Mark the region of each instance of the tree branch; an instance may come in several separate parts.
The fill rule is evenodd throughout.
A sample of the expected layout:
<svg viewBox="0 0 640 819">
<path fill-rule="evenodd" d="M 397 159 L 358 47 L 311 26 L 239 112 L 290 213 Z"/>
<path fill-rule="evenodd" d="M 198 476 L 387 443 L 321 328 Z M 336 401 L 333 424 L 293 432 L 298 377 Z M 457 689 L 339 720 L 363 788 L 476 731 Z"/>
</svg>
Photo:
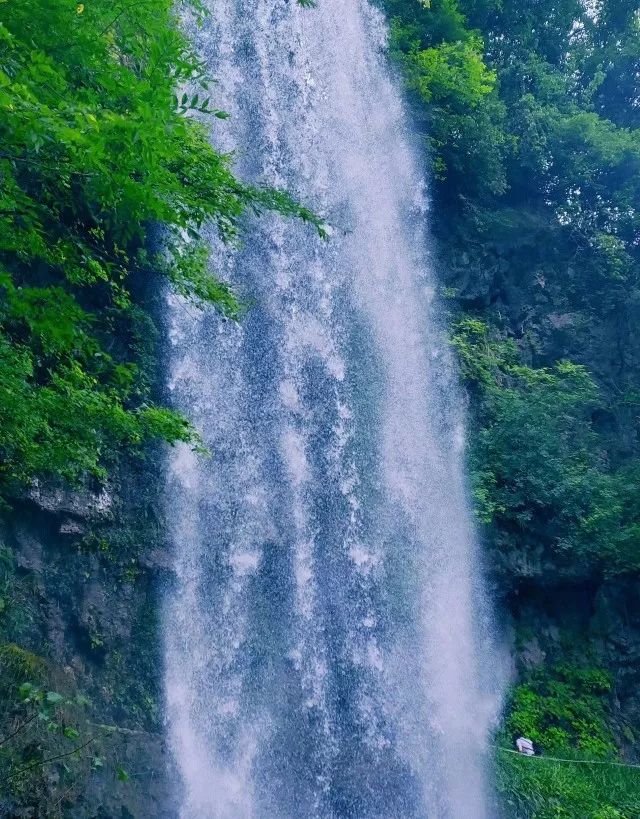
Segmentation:
<svg viewBox="0 0 640 819">
<path fill-rule="evenodd" d="M 96 737 L 91 737 L 90 739 L 70 751 L 29 764 L 18 769 L 9 775 L 8 780 L 26 771 L 39 767 L 43 767 L 56 761 L 72 756 L 82 750 L 95 741 Z"/>
<path fill-rule="evenodd" d="M 10 734 L 6 737 L 0 740 L 0 747 L 6 744 L 10 741 L 16 736 L 25 728 L 35 720 L 38 715 L 37 712 L 27 720 L 21 724 L 19 726 L 14 732 Z"/>
</svg>

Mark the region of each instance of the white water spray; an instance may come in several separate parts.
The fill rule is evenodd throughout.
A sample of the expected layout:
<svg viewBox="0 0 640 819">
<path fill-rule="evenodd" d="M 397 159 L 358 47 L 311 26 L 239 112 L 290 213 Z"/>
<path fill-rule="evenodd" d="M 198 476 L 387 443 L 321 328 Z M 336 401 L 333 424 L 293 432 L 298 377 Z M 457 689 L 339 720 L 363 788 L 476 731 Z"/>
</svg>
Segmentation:
<svg viewBox="0 0 640 819">
<path fill-rule="evenodd" d="M 270 216 L 253 225 L 242 251 L 215 250 L 218 269 L 253 306 L 239 327 L 173 299 L 170 303 L 172 358 L 169 385 L 177 405 L 193 418 L 214 453 L 210 461 L 181 450 L 172 461 L 167 503 L 176 557 L 176 585 L 167 604 L 167 694 L 171 741 L 183 780 L 182 819 L 303 819 L 353 817 L 364 819 L 481 819 L 489 814 L 485 772 L 487 740 L 496 705 L 495 664 L 487 624 L 477 550 L 464 486 L 462 417 L 449 354 L 439 320 L 429 250 L 424 184 L 400 97 L 384 55 L 386 27 L 367 0 L 322 0 L 314 11 L 284 0 L 215 0 L 210 21 L 193 36 L 219 84 L 215 101 L 232 113 L 231 124 L 215 124 L 215 145 L 239 150 L 237 168 L 248 181 L 288 188 L 334 227 L 330 241 L 324 243 L 303 226 Z"/>
</svg>

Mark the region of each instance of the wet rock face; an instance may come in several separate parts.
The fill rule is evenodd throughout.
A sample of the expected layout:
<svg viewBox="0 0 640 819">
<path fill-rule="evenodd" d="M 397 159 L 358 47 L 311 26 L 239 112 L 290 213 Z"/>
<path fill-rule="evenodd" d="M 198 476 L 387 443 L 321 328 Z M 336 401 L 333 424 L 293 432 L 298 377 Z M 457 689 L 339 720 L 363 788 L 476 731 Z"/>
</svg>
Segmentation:
<svg viewBox="0 0 640 819">
<path fill-rule="evenodd" d="M 17 502 L 0 527 L 0 542 L 5 568 L 3 606 L 0 612 L 0 644 L 15 644 L 44 659 L 50 672 L 62 689 L 79 693 L 91 702 L 85 710 L 87 720 L 80 728 L 81 736 L 96 736 L 95 755 L 100 757 L 100 766 L 84 771 L 70 817 L 167 817 L 176 815 L 171 797 L 174 791 L 162 726 L 162 643 L 159 631 L 159 608 L 161 589 L 168 576 L 170 561 L 162 536 L 162 527 L 158 509 L 160 491 L 150 464 L 131 463 L 121 469 L 119 481 L 107 490 L 73 492 L 39 485 Z M 121 769 L 127 773 L 122 782 L 114 772 Z"/>
<path fill-rule="evenodd" d="M 113 487 L 103 487 L 99 489 L 82 488 L 75 490 L 64 487 L 57 487 L 37 482 L 26 494 L 26 498 L 39 508 L 58 516 L 67 514 L 85 521 L 98 520 L 108 518 L 112 512 L 115 503 Z"/>
</svg>

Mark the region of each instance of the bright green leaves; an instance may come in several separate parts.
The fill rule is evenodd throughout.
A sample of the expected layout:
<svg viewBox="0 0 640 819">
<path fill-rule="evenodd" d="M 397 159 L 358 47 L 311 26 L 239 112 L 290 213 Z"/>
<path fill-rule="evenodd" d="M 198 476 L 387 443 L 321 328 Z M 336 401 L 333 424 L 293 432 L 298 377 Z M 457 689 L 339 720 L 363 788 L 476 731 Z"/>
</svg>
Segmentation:
<svg viewBox="0 0 640 819">
<path fill-rule="evenodd" d="M 137 370 L 133 363 L 118 362 L 105 352 L 91 331 L 96 322 L 95 316 L 80 307 L 77 301 L 61 287 L 16 287 L 5 273 L 0 281 L 3 294 L 0 321 L 0 486 L 8 488 L 28 481 L 35 475 L 60 476 L 73 483 L 88 474 L 104 478 L 107 455 L 114 445 L 135 446 L 150 438 L 196 442 L 196 438 L 184 419 L 166 410 L 126 407 L 136 388 Z"/>
<path fill-rule="evenodd" d="M 415 94 L 425 118 L 425 129 L 436 177 L 453 191 L 463 187 L 472 188 L 475 195 L 500 194 L 505 190 L 503 156 L 508 139 L 503 126 L 505 112 L 496 92 L 496 72 L 487 66 L 484 54 L 484 43 L 478 32 L 469 30 L 457 0 L 437 0 L 427 8 L 401 0 L 387 0 L 390 13 L 399 15 L 392 20 L 391 51 L 402 65 L 408 87 Z"/>
<path fill-rule="evenodd" d="M 9 344 L 3 338 L 0 342 L 0 450 L 2 454 L 0 482 L 6 487 L 29 481 L 36 474 L 59 475 L 70 481 L 76 481 L 87 472 L 102 477 L 104 473 L 100 457 L 108 438 L 115 437 L 124 440 L 131 436 L 131 421 L 114 390 L 102 389 L 98 378 L 83 370 L 80 365 L 58 365 L 40 372 L 34 355 L 25 348 Z"/>
<path fill-rule="evenodd" d="M 527 758 L 503 752 L 498 752 L 497 787 L 509 815 L 531 819 L 635 819 L 640 813 L 640 773 L 637 769 L 606 764 L 578 762 L 558 762 L 549 758 Z"/>
<path fill-rule="evenodd" d="M 612 679 L 605 670 L 566 663 L 547 669 L 539 668 L 528 674 L 525 682 L 514 687 L 508 704 L 505 730 L 500 742 L 497 763 L 497 786 L 509 815 L 538 819 L 634 819 L 640 809 L 640 771 L 633 767 L 616 764 L 617 751 L 612 730 Z M 523 735 L 533 740 L 542 757 L 526 758 L 503 751 L 501 747 L 513 748 L 513 740 Z"/>
<path fill-rule="evenodd" d="M 91 318 L 69 294 L 59 287 L 39 288 L 16 288 L 10 285 L 3 289 L 6 300 L 5 309 L 0 312 L 2 326 L 13 338 L 26 340 L 29 336 L 33 346 L 41 355 L 54 357 L 60 354 L 83 351 L 85 355 L 94 355 L 97 351 L 97 346 L 86 333 Z"/>
<path fill-rule="evenodd" d="M 571 665 L 562 665 L 547 671 L 538 671 L 533 673 L 527 683 L 516 686 L 512 695 L 506 727 L 510 735 L 530 737 L 545 754 L 560 756 L 579 752 L 589 758 L 610 758 L 617 753 L 612 733 L 608 725 L 610 716 L 607 698 L 613 688 L 610 676 L 602 669 L 582 668 Z"/>
<path fill-rule="evenodd" d="M 411 50 L 406 59 L 407 74 L 410 86 L 416 90 L 427 104 L 432 101 L 449 103 L 453 108 L 475 108 L 487 94 L 491 93 L 495 87 L 496 75 L 484 63 L 482 41 L 477 37 L 472 37 L 463 42 L 444 43 L 432 48 L 421 50 L 417 46 Z"/>
<path fill-rule="evenodd" d="M 208 250 L 198 242 L 191 244 L 180 243 L 180 247 L 176 249 L 170 263 L 164 267 L 163 272 L 170 281 L 175 292 L 181 295 L 200 303 L 216 303 L 219 309 L 227 316 L 231 318 L 238 318 L 240 311 L 240 306 L 235 296 L 228 286 L 211 276 L 208 267 Z M 159 259 L 157 263 L 158 269 L 162 269 L 163 260 Z"/>
<path fill-rule="evenodd" d="M 29 1 L 2 5 L 0 31 L 0 369 L 0 497 L 42 473 L 76 481 L 86 474 L 104 477 L 110 454 L 122 447 L 137 447 L 150 437 L 199 445 L 199 439 L 183 418 L 149 404 L 144 378 L 132 363 L 131 284 L 162 273 L 182 296 L 217 305 L 230 317 L 240 310 L 230 289 L 215 279 L 210 270 L 207 244 L 199 235 L 205 225 L 214 225 L 223 241 L 235 242 L 244 212 L 270 210 L 309 221 L 322 233 L 321 221 L 282 192 L 247 188 L 232 174 L 230 159 L 212 149 L 206 130 L 189 113 L 225 117 L 211 105 L 202 63 L 181 31 L 171 1 L 157 0 L 133 3 L 98 0 L 76 5 L 65 0 Z M 161 250 L 148 228 L 159 223 L 164 227 Z M 175 98 L 175 88 L 181 86 L 191 89 Z"/>
</svg>

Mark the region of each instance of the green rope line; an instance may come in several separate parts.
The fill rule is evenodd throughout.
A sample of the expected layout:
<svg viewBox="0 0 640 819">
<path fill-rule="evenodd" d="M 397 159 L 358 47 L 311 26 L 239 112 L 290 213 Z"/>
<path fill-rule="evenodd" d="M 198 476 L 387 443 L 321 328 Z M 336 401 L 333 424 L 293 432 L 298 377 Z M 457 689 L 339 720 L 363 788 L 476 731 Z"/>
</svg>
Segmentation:
<svg viewBox="0 0 640 819">
<path fill-rule="evenodd" d="M 572 763 L 594 765 L 604 765 L 636 769 L 640 769 L 640 765 L 625 763 L 600 760 L 569 759 L 552 757 L 543 755 L 536 755 L 530 756 L 522 754 L 518 751 L 500 746 L 496 746 L 498 750 L 503 752 L 512 754 L 519 757 L 531 759 L 544 760 L 566 763 Z"/>
</svg>

